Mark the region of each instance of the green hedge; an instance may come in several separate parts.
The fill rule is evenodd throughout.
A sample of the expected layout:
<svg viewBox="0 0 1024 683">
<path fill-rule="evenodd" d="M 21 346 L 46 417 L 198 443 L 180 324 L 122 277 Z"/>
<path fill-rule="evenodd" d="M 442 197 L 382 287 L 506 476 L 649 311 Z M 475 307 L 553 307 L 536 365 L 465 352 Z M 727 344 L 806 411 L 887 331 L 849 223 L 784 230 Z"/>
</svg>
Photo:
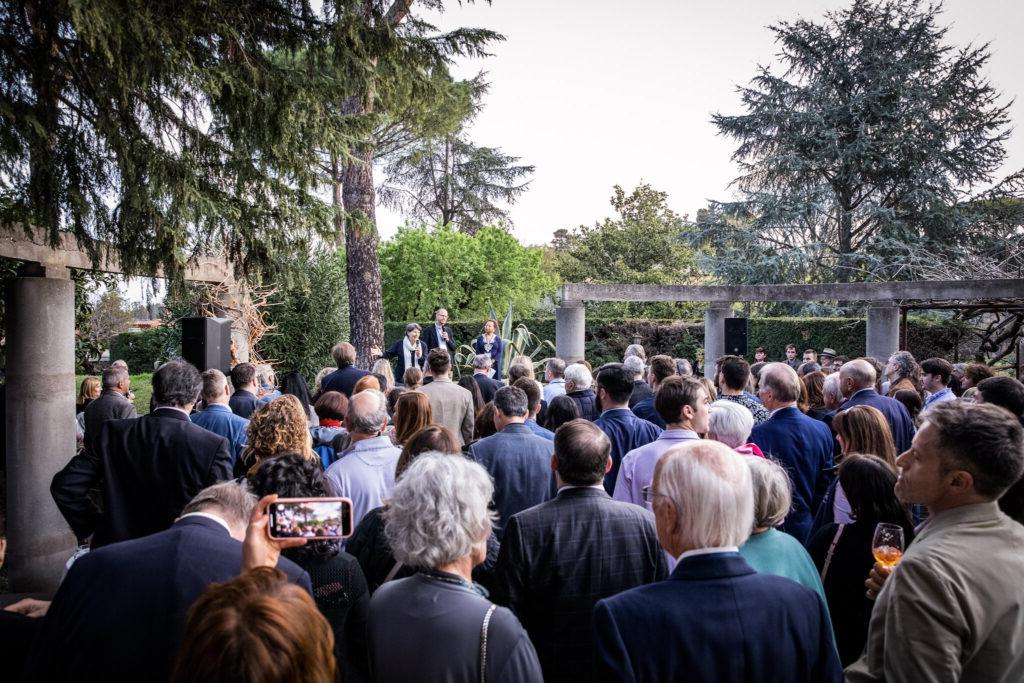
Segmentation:
<svg viewBox="0 0 1024 683">
<path fill-rule="evenodd" d="M 694 360 L 703 347 L 703 322 L 671 320 L 609 320 L 587 317 L 585 345 L 587 360 L 596 366 L 606 362 L 621 361 L 626 347 L 638 336 L 648 355 L 663 353 Z M 785 357 L 785 347 L 790 343 L 796 344 L 800 352 L 807 348 L 821 349 L 827 347 L 851 358 L 865 354 L 866 320 L 858 318 L 787 318 L 751 318 L 748 327 L 748 357 L 753 360 L 753 350 L 760 346 L 766 348 L 770 360 L 780 360 Z M 935 356 L 952 358 L 959 338 L 958 327 L 953 323 L 911 317 L 908 321 L 908 348 L 918 359 Z M 542 339 L 555 341 L 555 322 L 553 318 L 528 318 L 515 321 L 525 325 Z M 451 322 L 453 333 L 458 343 L 471 343 L 482 330 L 483 321 Z M 403 336 L 406 322 L 386 322 L 385 327 L 385 341 L 389 345 Z"/>
<path fill-rule="evenodd" d="M 164 346 L 166 332 L 158 329 L 149 329 L 135 332 L 122 333 L 115 338 L 110 347 L 110 359 L 124 359 L 132 371 L 151 372 L 155 364 L 166 360 L 167 356 Z"/>
</svg>

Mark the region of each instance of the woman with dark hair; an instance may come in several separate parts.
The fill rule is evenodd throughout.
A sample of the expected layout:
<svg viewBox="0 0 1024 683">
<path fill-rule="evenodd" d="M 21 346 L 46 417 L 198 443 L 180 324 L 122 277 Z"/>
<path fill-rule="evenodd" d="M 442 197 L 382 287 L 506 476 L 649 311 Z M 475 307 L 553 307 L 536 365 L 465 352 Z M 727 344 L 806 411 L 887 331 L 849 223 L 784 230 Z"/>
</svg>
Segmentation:
<svg viewBox="0 0 1024 683">
<path fill-rule="evenodd" d="M 458 380 L 458 385 L 468 390 L 473 395 L 474 415 L 478 414 L 483 407 L 485 403 L 479 384 L 472 375 L 466 374 Z"/>
<path fill-rule="evenodd" d="M 911 389 L 900 389 L 891 397 L 901 403 L 906 407 L 912 421 L 915 425 L 919 425 L 919 419 L 923 405 L 923 401 L 920 394 L 916 391 Z"/>
<path fill-rule="evenodd" d="M 190 683 L 196 681 L 216 681 L 220 683 L 267 683 L 271 681 L 301 681 L 311 683 L 332 683 L 335 679 L 335 659 L 332 653 L 332 633 L 328 623 L 306 591 L 288 581 L 284 573 L 274 568 L 259 567 L 225 583 L 211 585 L 189 610 L 182 641 L 171 678 L 172 683 Z"/>
<path fill-rule="evenodd" d="M 412 391 L 405 393 L 399 397 L 395 405 L 393 420 L 395 428 L 393 442 L 400 447 L 415 434 L 432 422 L 432 410 L 430 402 L 427 396 L 421 392 Z"/>
<path fill-rule="evenodd" d="M 382 358 L 387 360 L 398 359 L 394 372 L 394 378 L 404 377 L 407 370 L 413 368 L 423 371 L 427 357 L 428 350 L 425 342 L 420 339 L 421 329 L 417 323 L 410 323 L 406 326 L 403 338 L 397 341 L 382 354 Z"/>
<path fill-rule="evenodd" d="M 387 581 L 413 575 L 416 569 L 396 563 L 384 534 L 385 525 L 383 515 L 388 506 L 383 506 L 367 512 L 345 547 L 358 561 L 367 579 L 371 592 Z M 462 457 L 458 442 L 452 431 L 443 425 L 430 424 L 417 432 L 406 441 L 396 465 L 396 483 L 418 456 L 428 452 L 438 452 Z M 499 546 L 496 536 L 492 533 L 488 543 L 486 561 L 473 570 L 474 581 L 487 585 L 493 573 Z"/>
<path fill-rule="evenodd" d="M 315 405 L 315 411 L 318 418 L 318 425 L 310 429 L 312 438 L 314 451 L 325 446 L 334 450 L 337 445 L 335 440 L 348 434 L 343 425 L 344 420 L 347 413 L 349 400 L 343 393 L 336 391 L 327 391 L 320 396 Z M 330 463 L 325 463 L 325 468 L 333 462 L 334 458 L 330 457 Z M 323 453 L 319 453 L 323 461 Z"/>
<path fill-rule="evenodd" d="M 802 379 L 807 395 L 807 408 L 806 415 L 815 419 L 822 420 L 829 411 L 825 408 L 823 388 L 824 386 L 825 374 L 819 371 L 806 374 Z"/>
<path fill-rule="evenodd" d="M 543 426 L 551 432 L 555 432 L 563 424 L 571 420 L 579 418 L 580 414 L 577 402 L 567 395 L 563 394 L 554 398 L 549 404 L 547 409 L 545 422 Z"/>
<path fill-rule="evenodd" d="M 487 403 L 477 412 L 474 424 L 474 436 L 473 443 L 497 433 L 497 429 L 494 423 L 494 418 L 496 413 L 496 409 L 493 401 Z M 464 445 L 464 451 L 468 454 L 470 443 Z"/>
<path fill-rule="evenodd" d="M 839 480 L 851 505 L 853 522 L 828 524 L 813 535 L 808 545 L 809 552 L 822 578 L 841 662 L 845 666 L 857 659 L 863 650 L 866 641 L 869 621 L 874 603 L 865 596 L 865 582 L 875 562 L 872 552 L 873 534 L 878 523 L 896 524 L 903 528 L 905 545 L 912 541 L 914 532 L 910 515 L 893 492 L 897 477 L 895 470 L 888 462 L 876 456 L 850 453 L 839 467 Z"/>
<path fill-rule="evenodd" d="M 491 356 L 492 362 L 492 369 L 494 370 L 493 379 L 499 381 L 503 378 L 502 377 L 503 342 L 498 332 L 499 327 L 496 320 L 491 319 L 485 322 L 482 333 L 476 339 L 473 345 L 476 354 L 487 354 Z"/>
<path fill-rule="evenodd" d="M 280 391 L 283 395 L 288 394 L 295 396 L 306 410 L 309 416 L 310 423 L 310 427 L 315 427 L 318 423 L 318 419 L 313 407 L 313 402 L 305 380 L 302 374 L 296 371 L 290 371 L 283 373 L 280 377 Z"/>
<path fill-rule="evenodd" d="M 369 594 L 362 570 L 354 557 L 341 549 L 339 542 L 334 540 L 315 540 L 299 547 L 282 549 L 281 554 L 299 565 L 309 573 L 316 604 L 327 619 L 334 633 L 334 651 L 339 665 L 343 670 L 354 669 L 363 677 L 367 677 L 365 633 Z M 259 498 L 276 493 L 282 498 L 319 498 L 333 495 L 318 463 L 307 460 L 296 454 L 288 454 L 263 463 L 251 479 L 252 490 Z"/>
</svg>

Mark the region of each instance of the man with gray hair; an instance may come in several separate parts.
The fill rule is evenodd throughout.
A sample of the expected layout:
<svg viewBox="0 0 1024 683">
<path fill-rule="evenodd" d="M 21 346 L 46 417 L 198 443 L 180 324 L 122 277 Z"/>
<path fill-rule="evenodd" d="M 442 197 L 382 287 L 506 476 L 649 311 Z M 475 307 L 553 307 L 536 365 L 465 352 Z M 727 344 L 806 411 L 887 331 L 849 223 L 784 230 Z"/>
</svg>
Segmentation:
<svg viewBox="0 0 1024 683">
<path fill-rule="evenodd" d="M 593 421 L 600 415 L 597 405 L 596 395 L 592 390 L 593 376 L 590 370 L 585 366 L 579 363 L 574 363 L 565 369 L 565 393 L 576 402 L 581 418 Z"/>
<path fill-rule="evenodd" d="M 565 380 L 564 375 L 566 367 L 565 361 L 559 358 L 550 358 L 545 365 L 545 375 L 544 380 L 547 384 L 543 388 L 543 399 L 549 405 L 555 397 L 565 394 Z"/>
<path fill-rule="evenodd" d="M 502 383 L 491 378 L 489 373 L 493 360 L 489 353 L 475 355 L 471 362 L 474 374 L 473 378 L 480 389 L 484 404 L 492 401 L 496 392 L 502 385 Z"/>
<path fill-rule="evenodd" d="M 136 418 L 138 414 L 136 408 L 128 398 L 130 391 L 130 377 L 127 369 L 120 366 L 111 366 L 102 372 L 102 394 L 85 408 L 84 414 L 85 448 L 94 450 L 104 423 L 109 420 Z"/>
<path fill-rule="evenodd" d="M 58 507 L 80 540 L 92 535 L 92 548 L 151 534 L 169 528 L 190 500 L 203 488 L 232 478 L 231 452 L 227 439 L 190 422 L 189 415 L 200 394 L 202 383 L 199 372 L 186 361 L 178 359 L 164 364 L 153 374 L 153 399 L 157 407 L 152 413 L 135 419 L 113 420 L 104 424 L 95 454 L 84 451 L 55 476 L 50 490 Z M 99 509 L 89 494 L 96 487 L 102 491 L 103 509 Z"/>
<path fill-rule="evenodd" d="M 832 412 L 837 411 L 843 402 L 844 398 L 840 386 L 840 374 L 837 372 L 825 376 L 822 390 L 824 407 L 827 411 Z"/>
<path fill-rule="evenodd" d="M 598 602 L 593 614 L 598 680 L 635 681 L 695 680 L 737 683 L 753 680 L 810 683 L 840 681 L 842 673 L 832 639 L 829 618 L 822 600 L 811 590 L 785 578 L 756 573 L 737 551 L 750 534 L 754 522 L 751 472 L 744 459 L 723 444 L 711 441 L 695 441 L 669 449 L 659 459 L 652 484 L 645 490 L 646 499 L 652 503 L 659 542 L 679 562 L 669 579 L 625 591 Z M 764 645 L 765 633 L 777 634 L 769 648 Z"/>
<path fill-rule="evenodd" d="M 550 499 L 553 491 L 553 480 L 551 470 L 551 458 L 554 451 L 553 442 L 536 435 L 524 424 L 529 412 L 527 394 L 521 389 L 513 386 L 501 388 L 494 397 L 495 414 L 494 423 L 498 432 L 471 445 L 469 455 L 486 469 L 495 481 L 494 503 L 499 516 L 495 524 L 495 533 L 500 538 L 511 515 Z"/>
<path fill-rule="evenodd" d="M 180 515 L 168 529 L 147 536 L 99 548 L 80 557 L 71 567 L 49 607 L 26 668 L 26 681 L 84 680 L 167 681 L 183 634 L 187 611 L 210 584 L 226 581 L 238 575 L 243 562 L 242 542 L 257 500 L 245 485 L 227 482 L 201 489 L 182 510 Z M 309 574 L 282 556 L 277 565 L 293 582 L 311 591 Z"/>
<path fill-rule="evenodd" d="M 234 465 L 247 442 L 247 431 L 249 420 L 234 414 L 229 407 L 230 394 L 226 376 L 218 369 L 208 369 L 201 376 L 203 382 L 201 397 L 206 406 L 201 412 L 191 415 L 192 422 L 227 439 L 231 448 L 232 465 Z"/>
<path fill-rule="evenodd" d="M 366 513 L 382 505 L 385 498 L 389 496 L 395 482 L 395 467 L 401 452 L 384 433 L 388 423 L 387 402 L 384 394 L 376 390 L 364 390 L 351 398 L 345 420 L 345 426 L 350 436 L 350 445 L 327 470 L 325 475 L 333 487 L 335 495 L 351 498 L 353 505 L 353 524 L 357 525 Z"/>
<path fill-rule="evenodd" d="M 834 442 L 830 428 L 823 422 L 804 415 L 797 406 L 801 393 L 802 382 L 786 363 L 769 363 L 761 371 L 758 393 L 764 407 L 770 411 L 770 419 L 752 429 L 750 439 L 766 455 L 777 460 L 788 472 L 793 482 L 793 508 L 780 528 L 803 543 L 807 542 L 810 533 L 814 514 L 828 488 L 829 482 L 827 471 L 831 468 Z"/>
<path fill-rule="evenodd" d="M 646 371 L 645 361 L 638 356 L 629 356 L 624 359 L 623 365 L 624 369 L 633 376 L 633 390 L 628 401 L 628 406 L 631 410 L 638 402 L 654 397 L 654 391 L 645 379 Z"/>
</svg>

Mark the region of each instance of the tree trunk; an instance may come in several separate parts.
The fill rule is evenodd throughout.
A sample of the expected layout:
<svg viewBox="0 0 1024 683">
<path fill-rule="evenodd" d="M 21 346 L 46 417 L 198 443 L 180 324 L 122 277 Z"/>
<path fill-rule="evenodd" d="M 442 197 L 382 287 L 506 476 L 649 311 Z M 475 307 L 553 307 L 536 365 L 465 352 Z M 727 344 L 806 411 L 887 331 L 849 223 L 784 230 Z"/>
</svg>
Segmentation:
<svg viewBox="0 0 1024 683">
<path fill-rule="evenodd" d="M 345 162 L 342 172 L 342 193 L 345 212 L 345 240 L 351 341 L 357 352 L 357 366 L 368 369 L 372 361 L 371 348 L 383 346 L 383 313 L 380 270 L 378 254 L 378 236 L 375 220 L 375 192 L 373 176 L 373 146 L 366 144 L 355 150 L 352 159 Z M 347 114 L 357 115 L 368 111 L 359 97 L 349 97 L 342 110 Z"/>
</svg>

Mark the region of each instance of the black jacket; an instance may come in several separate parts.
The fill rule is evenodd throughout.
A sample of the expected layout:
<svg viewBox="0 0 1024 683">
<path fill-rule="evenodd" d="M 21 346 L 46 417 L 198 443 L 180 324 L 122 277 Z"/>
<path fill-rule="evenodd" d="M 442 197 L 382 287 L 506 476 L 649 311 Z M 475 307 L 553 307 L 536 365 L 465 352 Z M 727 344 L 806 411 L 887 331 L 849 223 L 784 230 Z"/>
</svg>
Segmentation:
<svg viewBox="0 0 1024 683">
<path fill-rule="evenodd" d="M 654 397 L 654 392 L 648 383 L 643 380 L 634 380 L 634 388 L 628 402 L 628 407 L 631 409 L 639 402 L 646 399 Z"/>
<path fill-rule="evenodd" d="M 489 377 L 485 374 L 478 373 L 474 373 L 473 377 L 480 389 L 485 404 L 492 401 L 497 390 L 504 386 L 501 382 L 495 380 Z"/>
<path fill-rule="evenodd" d="M 582 390 L 574 391 L 566 394 L 577 403 L 581 418 L 593 421 L 597 419 L 600 415 L 597 405 L 597 397 L 590 388 Z"/>
<path fill-rule="evenodd" d="M 246 390 L 238 390 L 231 394 L 229 398 L 229 406 L 234 414 L 246 419 L 249 419 L 251 415 L 259 406 L 260 402 L 257 396 L 251 392 Z"/>
<path fill-rule="evenodd" d="M 167 681 L 182 637 L 188 609 L 211 583 L 227 581 L 239 575 L 243 548 L 218 521 L 201 517 L 186 517 L 160 533 L 94 550 L 77 559 L 54 597 L 26 666 L 24 681 Z M 309 576 L 291 561 L 281 557 L 278 566 L 294 582 L 310 591 Z"/>
<path fill-rule="evenodd" d="M 410 366 L 406 366 L 406 355 L 404 347 L 406 338 L 403 336 L 383 353 L 382 357 L 389 360 L 397 358 L 397 363 L 395 369 L 395 377 L 397 382 L 403 382 L 403 377 L 405 372 Z M 414 359 L 415 366 L 422 371 L 426 362 L 428 350 L 426 345 L 422 339 L 417 342 L 421 354 L 419 359 Z"/>
<path fill-rule="evenodd" d="M 128 419 L 138 417 L 137 411 L 132 402 L 119 392 L 113 389 L 105 389 L 100 397 L 90 402 L 84 411 L 85 448 L 95 449 L 103 424 L 110 420 Z"/>
<path fill-rule="evenodd" d="M 450 326 L 445 324 L 442 328 L 447 335 L 448 338 L 446 342 L 439 339 L 436 328 L 435 323 L 431 322 L 423 327 L 422 339 L 426 344 L 428 351 L 440 347 L 446 348 L 454 363 L 454 357 L 457 346 Z"/>
<path fill-rule="evenodd" d="M 324 377 L 321 383 L 321 388 L 320 395 L 328 391 L 338 391 L 350 397 L 356 383 L 363 377 L 372 373 L 352 366 L 346 366 L 336 370 Z"/>
<path fill-rule="evenodd" d="M 58 507 L 77 536 L 82 538 L 94 533 L 92 547 L 97 548 L 107 544 L 137 538 L 168 529 L 188 502 L 203 488 L 232 477 L 230 445 L 226 439 L 192 423 L 184 412 L 171 408 L 159 408 L 154 412 L 136 419 L 107 421 L 103 426 L 96 455 L 86 450 L 76 456 L 52 479 L 51 492 Z M 101 489 L 104 509 L 98 510 L 86 493 L 97 486 Z"/>
<path fill-rule="evenodd" d="M 501 546 L 492 595 L 495 602 L 510 607 L 527 630 L 536 649 L 547 681 L 592 680 L 594 659 L 591 615 L 597 601 L 631 588 L 663 579 L 667 576 L 667 563 L 657 539 L 653 515 L 646 509 L 633 504 L 614 500 L 600 487 L 562 488 L 556 498 L 514 515 L 507 523 Z"/>
</svg>

